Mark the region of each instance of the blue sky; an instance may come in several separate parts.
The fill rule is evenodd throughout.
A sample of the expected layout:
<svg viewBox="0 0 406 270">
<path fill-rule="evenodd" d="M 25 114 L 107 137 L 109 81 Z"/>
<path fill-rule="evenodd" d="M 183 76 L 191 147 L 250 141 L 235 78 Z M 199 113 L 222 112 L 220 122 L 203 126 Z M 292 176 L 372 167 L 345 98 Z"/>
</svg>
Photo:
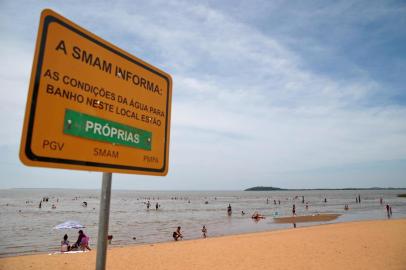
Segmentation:
<svg viewBox="0 0 406 270">
<path fill-rule="evenodd" d="M 0 1 L 0 54 L 2 61 L 0 68 L 0 120 L 3 124 L 0 130 L 0 188 L 29 187 L 101 188 L 101 173 L 26 167 L 19 162 L 18 155 L 22 125 L 40 13 L 43 8 L 50 8 L 106 40 L 171 74 L 173 78 L 173 96 L 169 174 L 165 177 L 113 174 L 113 189 L 183 190 L 237 190 L 258 185 L 292 188 L 327 188 L 383 186 L 406 187 L 406 4 L 401 1 L 85 1 L 25 1 L 23 5 L 17 1 Z"/>
</svg>

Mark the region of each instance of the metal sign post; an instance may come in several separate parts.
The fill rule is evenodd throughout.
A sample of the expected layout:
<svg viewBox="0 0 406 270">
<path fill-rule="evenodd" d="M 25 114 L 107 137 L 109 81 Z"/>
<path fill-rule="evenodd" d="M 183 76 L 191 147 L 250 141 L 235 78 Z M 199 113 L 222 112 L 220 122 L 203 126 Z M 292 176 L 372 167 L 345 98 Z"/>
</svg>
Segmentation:
<svg viewBox="0 0 406 270">
<path fill-rule="evenodd" d="M 106 265 L 107 243 L 109 219 L 110 207 L 111 190 L 112 178 L 112 173 L 103 173 L 102 182 L 101 199 L 100 204 L 98 234 L 97 247 L 96 266 L 96 270 L 104 270 Z"/>
</svg>

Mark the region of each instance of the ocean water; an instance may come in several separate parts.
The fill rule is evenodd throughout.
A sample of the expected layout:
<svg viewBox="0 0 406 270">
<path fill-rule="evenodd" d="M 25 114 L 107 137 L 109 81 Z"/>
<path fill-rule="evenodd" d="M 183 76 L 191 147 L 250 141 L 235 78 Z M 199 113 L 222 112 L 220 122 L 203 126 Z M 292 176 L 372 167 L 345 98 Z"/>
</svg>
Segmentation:
<svg viewBox="0 0 406 270">
<path fill-rule="evenodd" d="M 206 224 L 208 237 L 291 228 L 293 224 L 277 224 L 273 222 L 273 216 L 290 216 L 292 212 L 292 205 L 296 204 L 296 215 L 308 215 L 320 213 L 337 213 L 342 215 L 334 221 L 313 223 L 298 223 L 297 227 L 310 226 L 318 224 L 363 220 L 387 219 L 385 204 L 391 205 L 393 213 L 392 218 L 406 218 L 406 198 L 398 198 L 397 194 L 406 193 L 406 190 L 387 190 L 339 191 L 281 191 L 259 192 L 228 191 L 136 191 L 112 190 L 109 234 L 113 235 L 112 246 L 132 245 L 173 241 L 172 234 L 177 226 L 181 226 L 185 240 L 201 238 L 201 227 Z M 0 190 L 0 257 L 51 252 L 59 251 L 63 234 L 68 234 L 71 243 L 76 241 L 78 229 L 56 230 L 52 227 L 68 220 L 76 220 L 85 226 L 84 232 L 90 236 L 90 247 L 96 247 L 99 212 L 100 190 L 34 189 L 12 189 L 10 190 Z M 257 222 L 250 218 L 255 210 L 267 217 Z M 227 207 L 230 203 L 233 211 L 232 216 L 227 216 Z M 43 202 L 40 209 L 39 204 L 43 197 L 49 197 L 48 202 Z M 354 199 L 360 193 L 361 203 L 357 204 Z M 302 195 L 309 206 L 307 211 L 302 201 Z M 350 210 L 344 211 L 344 204 L 349 204 Z M 147 210 L 146 203 L 149 199 L 151 207 Z M 379 204 L 381 196 L 384 201 L 383 205 Z M 87 201 L 87 207 L 82 206 L 83 201 Z M 161 206 L 155 211 L 156 202 Z M 247 213 L 242 216 L 241 211 Z"/>
</svg>

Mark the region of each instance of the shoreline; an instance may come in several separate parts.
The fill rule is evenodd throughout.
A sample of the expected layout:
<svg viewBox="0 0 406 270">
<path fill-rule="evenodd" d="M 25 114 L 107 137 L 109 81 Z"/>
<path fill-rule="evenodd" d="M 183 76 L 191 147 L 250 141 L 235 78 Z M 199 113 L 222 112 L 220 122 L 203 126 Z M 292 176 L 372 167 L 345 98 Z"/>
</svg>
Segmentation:
<svg viewBox="0 0 406 270">
<path fill-rule="evenodd" d="M 406 247 L 406 238 L 403 234 L 406 229 L 406 219 L 359 221 L 327 224 L 305 227 L 213 237 L 205 239 L 193 239 L 174 242 L 165 242 L 154 244 L 149 244 L 118 246 L 108 248 L 107 268 L 117 270 L 126 269 L 131 265 L 137 265 L 137 269 L 249 269 L 253 268 L 268 269 L 292 269 L 296 268 L 307 269 L 403 269 L 406 265 L 406 259 L 402 254 Z M 15 256 L 0 258 L 0 269 L 4 270 L 13 269 L 42 269 L 46 268 L 61 269 L 94 269 L 95 265 L 96 249 L 89 252 L 76 254 L 62 254 L 54 255 L 42 254 Z"/>
<path fill-rule="evenodd" d="M 385 219 L 358 220 L 350 221 L 335 221 L 336 219 L 331 222 L 321 223 L 319 222 L 323 222 L 323 218 L 317 221 L 298 221 L 294 222 L 290 220 L 292 217 L 288 216 L 283 218 L 288 218 L 288 221 L 279 222 L 273 218 L 269 219 L 273 219 L 275 224 L 291 224 L 292 227 L 285 228 L 279 228 L 261 231 L 244 232 L 233 234 L 217 235 L 211 236 L 210 233 L 206 239 L 201 237 L 197 238 L 188 238 L 180 240 L 179 242 L 184 242 L 206 240 L 221 238 L 233 237 L 237 237 L 247 235 L 251 235 L 267 233 L 271 233 L 283 231 L 293 231 L 302 229 L 328 226 L 332 225 L 347 224 L 369 222 L 382 222 L 400 220 L 404 220 L 406 223 L 406 218 L 404 217 Z M 131 244 L 122 244 L 124 245 L 116 244 L 111 244 L 107 246 L 107 249 L 110 250 L 131 247 L 129 248 L 134 248 L 146 246 L 163 245 L 165 244 L 176 243 L 175 241 L 171 240 L 166 241 L 137 243 Z M 17 258 L 29 256 L 35 256 L 50 255 L 59 251 L 59 248 L 51 251 L 25 254 L 1 255 L 0 260 L 10 258 Z M 96 243 L 90 246 L 94 252 L 96 250 Z M 293 227 L 293 223 L 305 225 L 303 226 Z M 301 217 L 308 217 L 306 216 L 298 216 Z"/>
<path fill-rule="evenodd" d="M 359 220 L 349 221 L 335 221 L 341 215 L 335 214 L 324 214 L 298 216 L 292 217 L 293 216 L 278 217 L 280 218 L 268 217 L 276 224 L 290 224 L 293 226 L 294 222 L 300 225 L 305 225 L 302 227 L 288 227 L 276 228 L 267 230 L 251 231 L 243 232 L 232 234 L 216 235 L 212 236 L 208 235 L 207 239 L 213 239 L 215 238 L 230 237 L 251 234 L 269 233 L 288 230 L 297 230 L 301 228 L 309 228 L 329 225 L 340 224 L 354 223 L 368 221 L 385 221 L 386 219 Z M 119 245 L 121 244 L 113 244 L 107 246 L 108 250 L 117 248 L 146 246 L 155 245 L 165 244 L 175 242 L 171 239 L 166 241 L 150 242 L 127 244 Z M 8 258 L 29 256 L 44 255 L 52 255 L 50 254 L 60 251 L 57 249 L 45 252 L 39 252 L 24 254 L 14 254 L 8 255 L 0 254 L 0 260 Z M 204 240 L 201 236 L 197 238 L 186 238 L 181 242 Z M 334 219 L 330 220 L 325 220 L 325 217 L 329 217 L 330 215 L 334 215 Z M 406 219 L 406 218 L 401 217 L 397 218 L 393 218 L 390 220 L 395 220 Z M 96 244 L 91 244 L 91 248 L 96 251 Z M 294 221 L 295 218 L 303 218 L 302 220 Z M 334 221 L 331 223 L 319 223 L 322 222 L 327 222 L 329 221 Z M 309 216 L 310 219 L 314 218 L 314 220 L 308 220 Z M 277 220 L 282 218 L 282 222 Z"/>
</svg>

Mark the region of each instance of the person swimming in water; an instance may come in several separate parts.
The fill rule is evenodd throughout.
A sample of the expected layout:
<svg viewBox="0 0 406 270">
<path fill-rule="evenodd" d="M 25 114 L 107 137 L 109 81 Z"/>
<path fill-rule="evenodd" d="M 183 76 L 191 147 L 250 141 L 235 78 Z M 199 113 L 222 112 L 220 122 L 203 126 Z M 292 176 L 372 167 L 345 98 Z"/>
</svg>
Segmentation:
<svg viewBox="0 0 406 270">
<path fill-rule="evenodd" d="M 266 218 L 264 216 L 260 214 L 256 211 L 255 211 L 251 218 L 257 220 Z"/>
</svg>

